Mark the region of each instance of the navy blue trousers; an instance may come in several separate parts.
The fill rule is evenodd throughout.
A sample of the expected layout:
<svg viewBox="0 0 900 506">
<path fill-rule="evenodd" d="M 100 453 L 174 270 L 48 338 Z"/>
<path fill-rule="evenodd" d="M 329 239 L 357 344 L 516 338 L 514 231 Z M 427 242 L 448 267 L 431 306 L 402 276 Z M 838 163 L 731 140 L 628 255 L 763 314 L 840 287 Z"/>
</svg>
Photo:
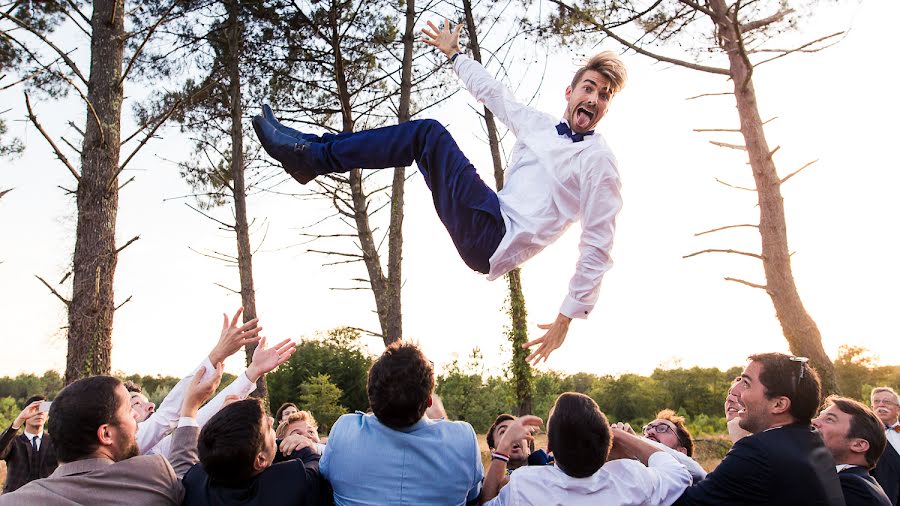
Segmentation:
<svg viewBox="0 0 900 506">
<path fill-rule="evenodd" d="M 448 131 L 438 121 L 426 119 L 370 130 L 335 135 L 327 134 L 319 138 L 310 137 L 309 153 L 319 175 L 347 171 L 355 168 L 376 169 L 410 166 L 415 161 L 431 192 L 436 211 L 464 262 L 473 270 L 487 274 L 490 269 L 489 259 L 495 251 L 506 231 L 496 193 L 484 183 L 473 166 L 461 151 Z"/>
</svg>

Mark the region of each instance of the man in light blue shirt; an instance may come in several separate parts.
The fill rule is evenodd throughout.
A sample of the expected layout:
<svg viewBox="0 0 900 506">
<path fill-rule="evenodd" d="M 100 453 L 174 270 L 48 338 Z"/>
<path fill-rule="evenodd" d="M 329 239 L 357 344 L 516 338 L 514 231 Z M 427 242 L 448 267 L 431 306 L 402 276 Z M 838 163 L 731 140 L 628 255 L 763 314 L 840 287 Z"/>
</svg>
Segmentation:
<svg viewBox="0 0 900 506">
<path fill-rule="evenodd" d="M 388 504 L 393 505 L 461 505 L 477 503 L 484 471 L 474 430 L 468 423 L 429 419 L 423 415 L 430 404 L 434 383 L 433 367 L 416 346 L 408 343 L 398 342 L 388 347 L 370 368 L 367 386 L 369 402 L 374 414 L 355 413 L 342 416 L 333 426 L 320 463 L 320 472 L 332 484 L 336 506 Z"/>
</svg>

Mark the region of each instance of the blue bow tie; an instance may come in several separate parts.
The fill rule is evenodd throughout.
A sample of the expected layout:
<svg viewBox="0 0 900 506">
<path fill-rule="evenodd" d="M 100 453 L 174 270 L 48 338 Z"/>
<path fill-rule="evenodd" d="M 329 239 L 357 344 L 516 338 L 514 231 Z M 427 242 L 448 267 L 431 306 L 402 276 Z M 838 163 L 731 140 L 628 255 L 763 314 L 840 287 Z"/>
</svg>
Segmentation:
<svg viewBox="0 0 900 506">
<path fill-rule="evenodd" d="M 556 129 L 559 135 L 565 135 L 569 137 L 573 142 L 579 142 L 583 141 L 585 136 L 594 134 L 593 130 L 583 133 L 575 133 L 570 129 L 569 125 L 564 122 L 560 122 L 556 127 Z"/>
</svg>

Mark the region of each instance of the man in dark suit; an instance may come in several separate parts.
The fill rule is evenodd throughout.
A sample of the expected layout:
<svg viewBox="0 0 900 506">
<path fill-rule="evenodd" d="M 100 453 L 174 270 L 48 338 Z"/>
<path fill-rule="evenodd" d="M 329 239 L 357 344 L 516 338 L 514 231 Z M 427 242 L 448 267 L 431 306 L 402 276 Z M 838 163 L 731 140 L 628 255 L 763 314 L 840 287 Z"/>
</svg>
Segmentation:
<svg viewBox="0 0 900 506">
<path fill-rule="evenodd" d="M 885 491 L 893 506 L 900 504 L 900 420 L 900 397 L 891 387 L 878 387 L 872 390 L 871 399 L 872 408 L 883 425 L 887 441 L 886 447 L 872 474 Z"/>
<path fill-rule="evenodd" d="M 740 408 L 737 414 L 741 428 L 752 434 L 737 441 L 716 469 L 704 479 L 687 488 L 675 505 L 704 505 L 829 506 L 841 506 L 845 504 L 833 458 L 819 435 L 812 430 L 810 422 L 820 404 L 821 388 L 818 375 L 803 357 L 791 357 L 777 352 L 750 356 L 750 362 L 730 391 L 737 399 Z"/>
<path fill-rule="evenodd" d="M 211 418 L 203 428 L 196 443 L 200 463 L 193 466 L 184 476 L 185 497 L 183 504 L 187 506 L 240 505 L 293 505 L 316 506 L 322 503 L 322 494 L 326 491 L 319 473 L 319 457 L 313 441 L 304 438 L 307 444 L 293 451 L 289 460 L 273 464 L 276 453 L 276 442 L 272 419 L 267 414 L 258 400 L 248 399 L 235 402 L 225 407 Z"/>
<path fill-rule="evenodd" d="M 868 472 L 874 467 L 885 447 L 886 441 L 881 422 L 871 410 L 863 404 L 851 399 L 832 395 L 825 401 L 825 408 L 812 423 L 821 436 L 835 460 L 843 493 L 847 506 L 891 506 L 890 502 L 882 488 Z"/>
<path fill-rule="evenodd" d="M 12 423 L 0 436 L 0 458 L 6 461 L 7 469 L 7 477 L 3 492 L 8 493 L 16 490 L 30 481 L 49 476 L 57 468 L 57 461 L 54 447 L 51 436 L 43 431 L 47 417 L 47 412 L 40 409 L 45 397 L 38 395 L 27 399 L 25 407 Z M 25 431 L 20 435 L 16 435 L 23 426 Z"/>
<path fill-rule="evenodd" d="M 0 506 L 102 505 L 106 506 L 167 505 L 180 506 L 185 490 L 177 477 L 195 463 L 190 452 L 194 447 L 185 443 L 195 440 L 198 429 L 195 418 L 198 409 L 215 391 L 222 376 L 222 364 L 213 371 L 198 370 L 185 394 L 178 428 L 174 432 L 172 465 L 161 455 L 138 456 L 138 446 L 136 441 L 137 423 L 133 414 L 129 394 L 120 380 L 109 376 L 95 376 L 79 380 L 66 387 L 56 396 L 50 409 L 49 422 L 60 464 L 51 476 L 31 482 L 11 493 L 0 495 Z"/>
</svg>

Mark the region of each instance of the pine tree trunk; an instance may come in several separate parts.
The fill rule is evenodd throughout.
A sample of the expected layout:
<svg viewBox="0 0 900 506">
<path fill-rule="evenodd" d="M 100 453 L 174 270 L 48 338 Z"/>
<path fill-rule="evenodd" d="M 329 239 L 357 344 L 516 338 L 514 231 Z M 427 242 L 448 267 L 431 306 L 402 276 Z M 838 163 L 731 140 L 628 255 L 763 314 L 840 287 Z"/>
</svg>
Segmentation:
<svg viewBox="0 0 900 506">
<path fill-rule="evenodd" d="M 511 326 L 508 335 L 512 345 L 512 371 L 519 416 L 532 414 L 532 370 L 526 359 L 529 353 L 521 346 L 528 341 L 527 328 L 527 314 L 520 276 L 521 269 L 517 268 L 506 275 L 509 289 Z M 484 118 L 487 129 L 489 145 L 492 157 L 497 192 L 504 187 L 504 171 L 500 149 L 499 137 L 494 115 L 488 108 L 484 106 Z M 478 34 L 473 14 L 471 0 L 463 0 L 467 34 L 469 38 L 469 47 L 475 60 L 482 63 Z"/>
<path fill-rule="evenodd" d="M 248 224 L 244 168 L 241 77 L 240 62 L 243 45 L 243 25 L 240 19 L 240 6 L 235 0 L 227 3 L 228 13 L 228 43 L 227 72 L 229 79 L 229 93 L 231 120 L 231 164 L 235 217 L 235 229 L 237 244 L 237 254 L 244 322 L 257 318 L 252 266 L 252 254 Z M 253 396 L 268 401 L 268 393 L 265 375 L 261 375 L 257 380 Z M 245 346 L 246 364 L 250 364 L 256 345 Z"/>
<path fill-rule="evenodd" d="M 118 199 L 118 169 L 120 153 L 120 127 L 123 90 L 121 83 L 124 41 L 123 0 L 95 0 L 91 23 L 91 65 L 87 97 L 94 110 L 88 108 L 81 157 L 81 177 L 77 190 L 77 212 L 76 241 L 73 259 L 73 289 L 68 318 L 68 348 L 65 378 L 66 384 L 90 375 L 109 374 L 111 367 L 111 339 L 114 311 L 114 277 L 117 260 L 115 239 Z"/>
<path fill-rule="evenodd" d="M 804 308 L 793 278 L 787 236 L 783 198 L 780 190 L 781 184 L 765 135 L 761 118 L 759 114 L 752 77 L 753 70 L 744 50 L 742 36 L 736 32 L 724 0 L 711 0 L 710 6 L 716 15 L 719 28 L 719 44 L 728 54 L 730 75 L 732 80 L 742 133 L 749 157 L 757 190 L 760 213 L 759 228 L 762 246 L 762 258 L 766 279 L 766 290 L 771 299 L 784 334 L 792 353 L 808 357 L 821 376 L 823 391 L 826 395 L 836 391 L 834 368 L 822 345 L 821 335 L 815 323 Z"/>
</svg>

